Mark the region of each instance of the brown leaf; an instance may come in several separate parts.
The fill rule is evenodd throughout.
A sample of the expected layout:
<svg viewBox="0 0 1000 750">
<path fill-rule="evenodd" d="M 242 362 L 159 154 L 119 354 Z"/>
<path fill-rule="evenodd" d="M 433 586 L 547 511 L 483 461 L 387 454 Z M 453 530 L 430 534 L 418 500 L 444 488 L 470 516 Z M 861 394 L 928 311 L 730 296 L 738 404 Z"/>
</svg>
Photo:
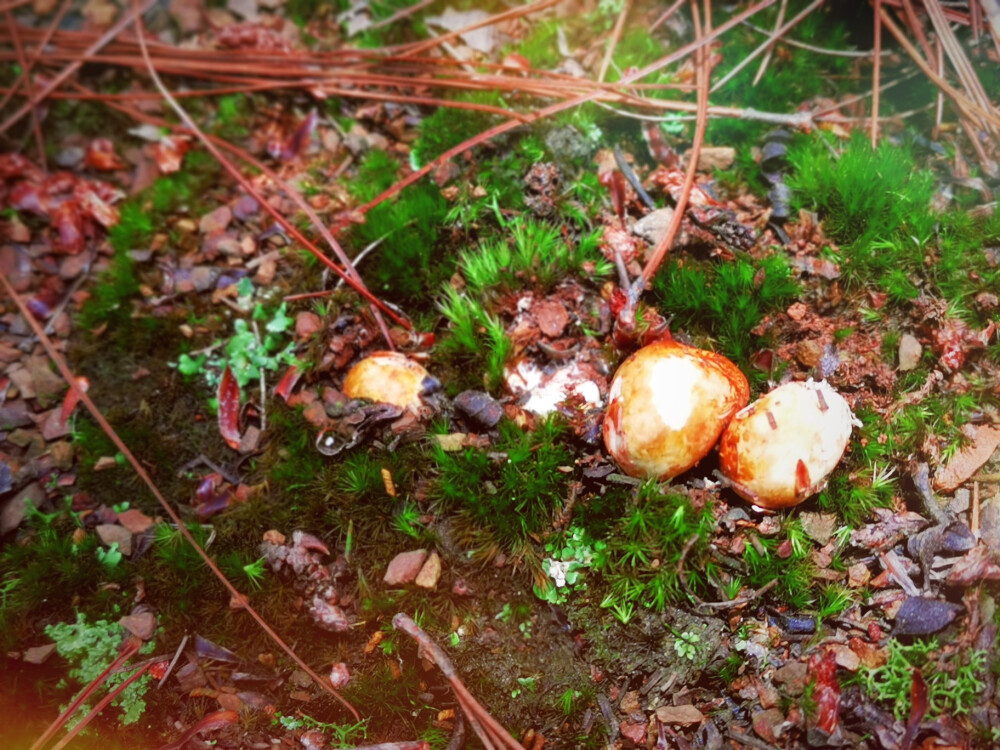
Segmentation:
<svg viewBox="0 0 1000 750">
<path fill-rule="evenodd" d="M 963 433 L 971 442 L 958 451 L 943 469 L 936 473 L 934 483 L 936 489 L 948 492 L 953 491 L 967 480 L 981 467 L 986 463 L 1000 444 L 1000 428 L 992 425 L 979 425 L 967 424 L 962 427 Z"/>
</svg>

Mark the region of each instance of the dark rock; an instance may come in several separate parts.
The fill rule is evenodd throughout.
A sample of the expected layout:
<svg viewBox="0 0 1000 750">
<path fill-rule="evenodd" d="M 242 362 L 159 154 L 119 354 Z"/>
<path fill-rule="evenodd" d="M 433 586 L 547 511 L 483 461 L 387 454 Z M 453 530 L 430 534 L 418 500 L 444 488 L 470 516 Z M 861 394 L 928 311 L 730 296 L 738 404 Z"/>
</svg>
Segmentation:
<svg viewBox="0 0 1000 750">
<path fill-rule="evenodd" d="M 457 395 L 453 402 L 456 409 L 464 416 L 480 427 L 491 429 L 498 424 L 504 413 L 503 408 L 497 401 L 482 391 L 468 390 Z"/>
<path fill-rule="evenodd" d="M 912 635 L 927 635 L 935 633 L 941 630 L 953 621 L 962 608 L 958 605 L 952 603 L 924 597 L 909 597 L 903 602 L 896 616 L 896 622 L 893 632 L 893 636 Z"/>
</svg>

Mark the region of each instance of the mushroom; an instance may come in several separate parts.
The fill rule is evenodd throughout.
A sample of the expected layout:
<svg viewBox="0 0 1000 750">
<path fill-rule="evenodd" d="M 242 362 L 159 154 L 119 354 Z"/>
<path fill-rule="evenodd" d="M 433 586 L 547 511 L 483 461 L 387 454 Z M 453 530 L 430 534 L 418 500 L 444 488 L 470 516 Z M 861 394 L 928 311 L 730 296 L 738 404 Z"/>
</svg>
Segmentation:
<svg viewBox="0 0 1000 750">
<path fill-rule="evenodd" d="M 353 399 L 365 399 L 377 402 L 388 403 L 405 409 L 418 410 L 422 404 L 421 396 L 436 389 L 439 384 L 422 366 L 398 352 L 377 351 L 357 363 L 349 372 L 343 384 L 343 393 Z"/>
<path fill-rule="evenodd" d="M 790 382 L 778 387 L 737 413 L 724 431 L 719 446 L 720 468 L 737 493 L 759 507 L 771 510 L 797 505 L 821 489 L 847 447 L 855 420 L 848 404 L 827 382 Z"/>
<path fill-rule="evenodd" d="M 749 383 L 734 363 L 719 354 L 685 345 L 670 339 L 663 339 L 648 345 L 634 353 L 621 364 L 610 386 L 608 406 L 603 425 L 603 433 L 606 447 L 620 467 L 630 476 L 666 479 L 675 476 L 692 467 L 711 450 L 733 414 L 749 401 Z"/>
</svg>

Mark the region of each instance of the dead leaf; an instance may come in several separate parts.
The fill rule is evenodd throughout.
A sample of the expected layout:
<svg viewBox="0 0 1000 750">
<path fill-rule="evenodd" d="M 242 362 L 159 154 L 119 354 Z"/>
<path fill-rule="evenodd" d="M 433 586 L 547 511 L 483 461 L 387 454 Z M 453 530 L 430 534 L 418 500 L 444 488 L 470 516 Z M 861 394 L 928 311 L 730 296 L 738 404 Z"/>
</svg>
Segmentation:
<svg viewBox="0 0 1000 750">
<path fill-rule="evenodd" d="M 229 446 L 235 450 L 239 450 L 240 444 L 239 420 L 240 402 L 240 387 L 228 365 L 224 371 L 220 382 L 218 394 L 218 418 L 221 435 Z"/>
<path fill-rule="evenodd" d="M 950 492 L 954 490 L 966 481 L 981 467 L 988 461 L 1000 444 L 1000 428 L 992 425 L 979 425 L 967 424 L 962 427 L 962 433 L 970 439 L 970 444 L 962 448 L 952 458 L 945 467 L 936 473 L 934 481 L 935 489 Z"/>
</svg>

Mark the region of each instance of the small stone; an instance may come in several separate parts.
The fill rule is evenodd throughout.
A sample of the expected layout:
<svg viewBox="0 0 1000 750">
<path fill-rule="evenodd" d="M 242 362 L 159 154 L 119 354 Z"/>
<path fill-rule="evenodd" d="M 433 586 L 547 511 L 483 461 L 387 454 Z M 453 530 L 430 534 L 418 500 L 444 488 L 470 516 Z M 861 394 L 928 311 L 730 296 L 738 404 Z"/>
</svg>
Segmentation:
<svg viewBox="0 0 1000 750">
<path fill-rule="evenodd" d="M 153 519 L 137 509 L 129 509 L 118 514 L 118 520 L 120 524 L 130 532 L 134 534 L 142 534 L 154 524 Z"/>
<path fill-rule="evenodd" d="M 674 725 L 689 725 L 700 724 L 705 718 L 704 714 L 694 706 L 689 705 L 671 706 L 661 706 L 656 709 L 656 715 L 661 723 Z"/>
<path fill-rule="evenodd" d="M 924 597 L 912 596 L 903 601 L 896 614 L 893 636 L 912 635 L 929 635 L 940 631 L 954 620 L 963 607 L 952 603 Z"/>
<path fill-rule="evenodd" d="M 971 502 L 971 493 L 969 489 L 965 488 L 960 488 L 955 491 L 953 499 L 949 503 L 949 509 L 952 513 L 959 514 L 969 510 Z"/>
<path fill-rule="evenodd" d="M 28 648 L 23 655 L 21 659 L 27 663 L 37 665 L 44 664 L 56 649 L 56 643 Z"/>
<path fill-rule="evenodd" d="M 238 713 L 243 708 L 243 704 L 240 698 L 236 694 L 221 692 L 217 696 L 217 700 L 221 708 Z"/>
<path fill-rule="evenodd" d="M 792 696 L 797 696 L 803 693 L 808 677 L 808 668 L 807 664 L 797 661 L 790 661 L 774 672 L 773 677 L 774 682 L 783 685 L 786 692 Z"/>
<path fill-rule="evenodd" d="M 774 744 L 780 735 L 780 727 L 784 720 L 784 716 L 781 710 L 777 708 L 771 708 L 762 711 L 754 715 L 752 719 L 753 729 L 758 736 L 765 741 Z"/>
<path fill-rule="evenodd" d="M 470 390 L 459 393 L 452 402 L 457 410 L 477 425 L 490 430 L 497 425 L 504 415 L 503 407 L 487 393 L 474 390 Z"/>
<path fill-rule="evenodd" d="M 899 342 L 898 355 L 898 370 L 905 372 L 915 369 L 919 365 L 922 353 L 922 347 L 918 339 L 911 334 L 902 334 Z"/>
<path fill-rule="evenodd" d="M 343 688 L 348 682 L 350 678 L 350 673 L 346 664 L 342 662 L 338 662 L 333 665 L 330 672 L 329 679 L 333 688 L 338 689 Z"/>
<path fill-rule="evenodd" d="M 74 449 L 72 445 L 69 441 L 57 441 L 49 445 L 49 452 L 52 458 L 54 468 L 64 471 L 68 471 L 72 468 L 74 459 Z"/>
<path fill-rule="evenodd" d="M 201 233 L 206 234 L 222 231 L 228 226 L 232 219 L 232 210 L 227 206 L 220 206 L 220 207 L 206 214 L 200 219 L 198 228 Z"/>
<path fill-rule="evenodd" d="M 871 572 L 865 563 L 860 562 L 851 566 L 848 570 L 848 586 L 851 588 L 859 588 L 866 585 L 871 578 Z"/>
<path fill-rule="evenodd" d="M 674 209 L 670 207 L 665 207 L 650 212 L 637 221 L 632 228 L 633 233 L 655 246 L 666 232 L 673 218 Z"/>
<path fill-rule="evenodd" d="M 395 556 L 389 565 L 382 581 L 391 586 L 413 583 L 420 572 L 428 555 L 427 549 L 419 549 L 401 553 Z"/>
<path fill-rule="evenodd" d="M 322 326 L 322 322 L 320 316 L 315 313 L 307 311 L 302 311 L 296 316 L 295 325 L 296 338 L 305 339 L 311 336 L 320 330 Z"/>
<path fill-rule="evenodd" d="M 118 464 L 114 456 L 103 456 L 98 458 L 98 459 L 94 466 L 94 471 L 103 471 L 115 468 Z"/>
<path fill-rule="evenodd" d="M 619 704 L 619 709 L 625 714 L 629 714 L 638 713 L 641 709 L 639 701 L 639 694 L 637 690 L 631 690 L 624 693 Z"/>
<path fill-rule="evenodd" d="M 464 449 L 467 437 L 467 433 L 452 433 L 448 434 L 443 434 L 433 435 L 432 437 L 439 447 L 446 452 L 457 452 Z"/>
<path fill-rule="evenodd" d="M 123 555 L 127 557 L 131 554 L 132 548 L 132 533 L 122 526 L 115 524 L 101 524 L 96 527 L 96 532 L 101 541 L 104 545 L 110 547 L 113 543 L 118 543 L 118 549 Z"/>
<path fill-rule="evenodd" d="M 32 482 L 13 497 L 9 499 L 0 511 L 0 536 L 12 531 L 20 526 L 26 515 L 26 503 L 31 503 L 35 508 L 39 507 L 45 498 L 45 493 L 41 485 L 36 482 Z"/>
<path fill-rule="evenodd" d="M 805 340 L 798 343 L 795 350 L 795 355 L 798 362 L 805 367 L 810 368 L 817 368 L 822 359 L 824 351 L 824 347 L 819 341 L 813 340 Z"/>
<path fill-rule="evenodd" d="M 543 335 L 553 338 L 560 336 L 569 322 L 569 316 L 563 304 L 556 300 L 550 299 L 544 299 L 536 302 L 531 306 L 531 311 Z"/>
<path fill-rule="evenodd" d="M 442 565 L 440 556 L 436 551 L 432 551 L 421 568 L 415 580 L 416 585 L 429 590 L 435 590 L 442 571 Z"/>
<path fill-rule="evenodd" d="M 982 540 L 994 554 L 1000 554 L 1000 492 L 992 497 L 982 502 L 980 512 L 980 536 Z"/>
<path fill-rule="evenodd" d="M 626 720 L 620 723 L 619 728 L 621 735 L 634 743 L 639 747 L 646 747 L 647 725 L 644 723 L 640 723 Z"/>
<path fill-rule="evenodd" d="M 285 535 L 274 529 L 270 529 L 263 534 L 263 541 L 277 546 L 284 545 L 286 540 Z"/>
<path fill-rule="evenodd" d="M 157 621 L 155 615 L 149 611 L 136 614 L 128 615 L 119 619 L 118 624 L 137 637 L 144 641 L 148 641 L 154 636 L 157 625 Z"/>
<path fill-rule="evenodd" d="M 837 665 L 849 671 L 853 672 L 857 671 L 860 665 L 860 658 L 850 647 L 842 644 L 832 644 L 829 648 L 834 654 Z"/>
<path fill-rule="evenodd" d="M 309 687 L 312 683 L 312 679 L 309 674 L 302 670 L 294 670 L 289 678 L 289 682 L 298 687 L 303 688 Z"/>
<path fill-rule="evenodd" d="M 729 169 L 733 164 L 735 160 L 735 148 L 731 147 L 715 147 L 703 146 L 699 154 L 697 170 L 704 172 L 711 172 L 717 169 L 722 170 Z"/>
</svg>

